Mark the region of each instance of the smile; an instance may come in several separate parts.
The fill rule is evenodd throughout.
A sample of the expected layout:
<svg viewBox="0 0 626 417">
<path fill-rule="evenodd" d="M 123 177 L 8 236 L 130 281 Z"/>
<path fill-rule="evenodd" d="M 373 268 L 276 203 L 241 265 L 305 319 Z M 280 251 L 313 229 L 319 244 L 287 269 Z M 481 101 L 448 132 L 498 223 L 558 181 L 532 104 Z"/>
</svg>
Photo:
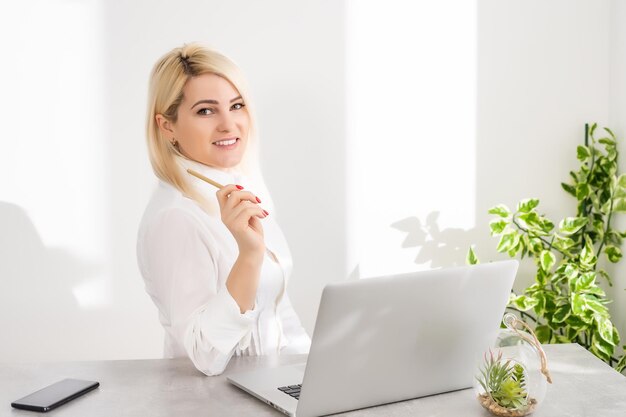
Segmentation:
<svg viewBox="0 0 626 417">
<path fill-rule="evenodd" d="M 216 142 L 213 142 L 213 145 L 222 146 L 231 146 L 235 144 L 240 139 L 238 138 L 231 138 L 227 139 L 223 139 Z"/>
</svg>

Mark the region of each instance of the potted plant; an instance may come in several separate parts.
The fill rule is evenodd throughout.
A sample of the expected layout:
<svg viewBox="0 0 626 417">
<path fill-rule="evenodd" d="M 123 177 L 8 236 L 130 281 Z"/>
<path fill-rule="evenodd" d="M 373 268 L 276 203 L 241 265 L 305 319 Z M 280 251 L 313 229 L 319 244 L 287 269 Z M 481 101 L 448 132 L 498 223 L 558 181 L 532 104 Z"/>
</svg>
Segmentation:
<svg viewBox="0 0 626 417">
<path fill-rule="evenodd" d="M 534 398 L 529 397 L 526 385 L 526 372 L 523 366 L 511 359 L 503 359 L 501 351 L 497 356 L 490 350 L 489 355 L 485 355 L 483 367 L 480 370 L 480 374 L 476 378 L 483 391 L 479 395 L 479 401 L 481 405 L 495 415 L 500 416 L 513 416 L 517 417 L 526 415 L 533 412 L 537 402 Z"/>
<path fill-rule="evenodd" d="M 513 257 L 532 257 L 537 267 L 534 283 L 518 295 L 512 293 L 508 308 L 517 312 L 523 321 L 531 325 L 541 343 L 578 343 L 621 372 L 626 368 L 626 354 L 617 359 L 615 352 L 620 342 L 620 336 L 611 319 L 607 304 L 611 302 L 598 284 L 602 280 L 612 285 L 609 273 L 599 265 L 599 259 L 604 258 L 613 263 L 618 263 L 623 256 L 620 247 L 626 232 L 615 230 L 611 222 L 617 214 L 626 213 L 626 174 L 619 175 L 617 139 L 610 129 L 604 128 L 604 136 L 595 139 L 597 124 L 585 125 L 585 144 L 577 147 L 577 157 L 580 162 L 580 170 L 571 173 L 571 183 L 562 183 L 562 188 L 577 200 L 577 215 L 562 219 L 557 225 L 538 211 L 539 199 L 521 200 L 514 211 L 501 204 L 488 210 L 496 217 L 490 222 L 491 234 L 499 237 L 497 251 Z M 471 247 L 466 258 L 469 264 L 479 263 L 474 251 Z"/>
</svg>

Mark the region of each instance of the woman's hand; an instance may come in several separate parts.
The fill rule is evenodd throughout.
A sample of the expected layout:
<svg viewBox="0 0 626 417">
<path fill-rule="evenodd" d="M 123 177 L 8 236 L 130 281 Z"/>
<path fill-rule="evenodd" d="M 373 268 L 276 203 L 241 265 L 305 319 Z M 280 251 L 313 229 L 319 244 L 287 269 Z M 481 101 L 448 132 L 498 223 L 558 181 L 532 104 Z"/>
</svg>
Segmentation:
<svg viewBox="0 0 626 417">
<path fill-rule="evenodd" d="M 239 247 L 240 255 L 253 255 L 262 256 L 265 250 L 264 235 L 262 225 L 259 219 L 265 218 L 269 214 L 259 206 L 260 201 L 253 193 L 246 191 L 242 191 L 243 187 L 231 184 L 225 186 L 216 193 L 220 208 L 222 221 L 234 237 Z"/>
</svg>

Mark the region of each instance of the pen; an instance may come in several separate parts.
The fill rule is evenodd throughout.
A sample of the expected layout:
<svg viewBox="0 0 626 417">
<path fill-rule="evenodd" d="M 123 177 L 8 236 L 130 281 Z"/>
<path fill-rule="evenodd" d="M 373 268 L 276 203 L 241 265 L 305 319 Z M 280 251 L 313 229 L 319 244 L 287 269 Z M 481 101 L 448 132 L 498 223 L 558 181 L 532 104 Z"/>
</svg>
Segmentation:
<svg viewBox="0 0 626 417">
<path fill-rule="evenodd" d="M 220 189 L 224 188 L 224 186 L 197 172 L 191 169 L 187 169 L 187 172 L 192 175 Z"/>
</svg>

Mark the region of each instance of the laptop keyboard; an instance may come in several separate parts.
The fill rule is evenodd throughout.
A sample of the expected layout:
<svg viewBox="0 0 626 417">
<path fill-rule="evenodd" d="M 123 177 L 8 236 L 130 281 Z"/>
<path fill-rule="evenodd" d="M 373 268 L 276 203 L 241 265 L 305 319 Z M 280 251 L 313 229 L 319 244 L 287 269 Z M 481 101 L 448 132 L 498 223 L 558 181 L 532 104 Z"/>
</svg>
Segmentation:
<svg viewBox="0 0 626 417">
<path fill-rule="evenodd" d="M 289 395 L 298 401 L 300 393 L 302 385 L 302 384 L 297 384 L 299 385 L 295 385 L 280 387 L 277 389 Z"/>
</svg>

